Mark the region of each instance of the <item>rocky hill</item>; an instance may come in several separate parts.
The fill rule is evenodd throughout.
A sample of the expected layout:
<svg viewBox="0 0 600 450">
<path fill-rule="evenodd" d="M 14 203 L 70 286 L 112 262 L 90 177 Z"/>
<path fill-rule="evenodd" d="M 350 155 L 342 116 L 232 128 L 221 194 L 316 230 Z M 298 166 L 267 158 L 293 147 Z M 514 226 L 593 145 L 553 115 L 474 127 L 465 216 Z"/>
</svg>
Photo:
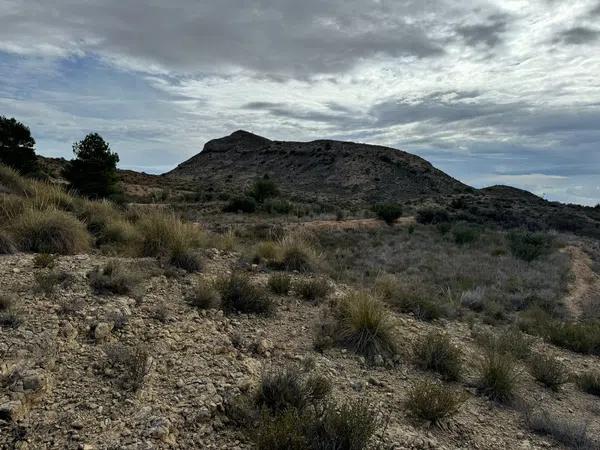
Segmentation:
<svg viewBox="0 0 600 450">
<path fill-rule="evenodd" d="M 222 185 L 226 183 L 235 187 L 242 188 L 258 177 L 267 175 L 276 181 L 284 192 L 303 198 L 321 197 L 325 199 L 369 203 L 393 200 L 397 201 L 443 194 L 467 193 L 470 188 L 437 169 L 424 159 L 405 152 L 385 147 L 347 142 L 320 140 L 309 142 L 292 142 L 274 141 L 243 131 L 237 131 L 229 136 L 209 141 L 201 152 L 165 175 L 170 178 L 190 178 L 202 185 Z"/>
</svg>

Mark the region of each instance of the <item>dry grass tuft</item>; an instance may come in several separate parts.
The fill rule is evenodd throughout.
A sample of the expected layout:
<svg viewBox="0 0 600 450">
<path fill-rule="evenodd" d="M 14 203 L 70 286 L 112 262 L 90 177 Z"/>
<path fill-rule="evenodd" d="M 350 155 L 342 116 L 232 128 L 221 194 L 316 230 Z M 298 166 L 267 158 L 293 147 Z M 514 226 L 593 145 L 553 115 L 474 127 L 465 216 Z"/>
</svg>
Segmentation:
<svg viewBox="0 0 600 450">
<path fill-rule="evenodd" d="M 456 346 L 452 344 L 448 336 L 438 332 L 431 332 L 415 344 L 413 352 L 413 358 L 418 367 L 439 373 L 445 380 L 454 381 L 460 379 L 462 371 L 461 354 L 460 350 Z"/>
<path fill-rule="evenodd" d="M 428 421 L 435 424 L 455 414 L 466 399 L 466 396 L 451 389 L 438 382 L 426 381 L 421 381 L 414 384 L 409 393 L 406 405 L 411 414 L 415 417 L 421 420 Z"/>
</svg>

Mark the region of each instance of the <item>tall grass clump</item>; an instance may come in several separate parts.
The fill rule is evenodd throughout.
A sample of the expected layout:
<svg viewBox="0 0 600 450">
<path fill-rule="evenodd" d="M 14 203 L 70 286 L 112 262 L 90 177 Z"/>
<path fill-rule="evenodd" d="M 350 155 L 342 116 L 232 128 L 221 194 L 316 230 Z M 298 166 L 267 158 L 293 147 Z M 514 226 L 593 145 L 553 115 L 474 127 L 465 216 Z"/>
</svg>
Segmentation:
<svg viewBox="0 0 600 450">
<path fill-rule="evenodd" d="M 484 332 L 475 334 L 476 341 L 488 351 L 511 355 L 515 358 L 521 360 L 526 360 L 531 355 L 532 338 L 526 335 L 515 327 L 509 327 L 499 332 Z"/>
<path fill-rule="evenodd" d="M 269 277 L 268 282 L 268 286 L 271 291 L 275 294 L 280 295 L 288 295 L 291 288 L 292 282 L 290 275 L 283 273 L 274 273 Z"/>
<path fill-rule="evenodd" d="M 215 288 L 214 284 L 206 281 L 202 281 L 193 288 L 192 292 L 187 297 L 187 302 L 194 307 L 201 309 L 217 308 L 219 306 L 220 300 L 219 292 Z"/>
<path fill-rule="evenodd" d="M 339 343 L 368 358 L 372 358 L 378 355 L 385 356 L 393 356 L 396 351 L 396 344 L 392 332 L 393 326 L 389 319 L 389 313 L 381 302 L 376 297 L 365 291 L 350 293 L 339 303 L 336 316 L 338 327 L 336 337 Z"/>
<path fill-rule="evenodd" d="M 464 395 L 449 388 L 438 382 L 426 380 L 415 383 L 408 393 L 406 405 L 410 413 L 417 419 L 436 423 L 455 414 L 466 399 Z"/>
<path fill-rule="evenodd" d="M 253 313 L 263 315 L 273 315 L 275 307 L 273 301 L 267 294 L 264 289 L 252 283 L 248 276 L 238 273 L 232 273 L 231 275 L 219 278 L 216 283 L 216 287 L 220 294 L 221 298 L 221 305 L 224 312 L 229 314 L 238 312 L 241 313 Z"/>
<path fill-rule="evenodd" d="M 446 380 L 451 381 L 455 381 L 460 378 L 462 370 L 461 353 L 457 346 L 453 345 L 447 335 L 437 332 L 431 332 L 416 343 L 413 350 L 413 358 L 417 366 L 423 369 L 433 371 L 438 373 Z"/>
<path fill-rule="evenodd" d="M 600 442 L 589 434 L 588 429 L 588 423 L 584 421 L 571 419 L 563 418 L 545 409 L 536 409 L 538 410 L 527 411 L 525 415 L 525 420 L 530 429 L 537 433 L 551 437 L 568 448 L 575 450 L 593 450 L 600 448 Z"/>
<path fill-rule="evenodd" d="M 554 357 L 539 354 L 531 357 L 529 363 L 531 373 L 537 381 L 554 391 L 558 391 L 561 386 L 568 381 L 568 374 L 564 365 Z"/>
<path fill-rule="evenodd" d="M 317 278 L 301 279 L 294 284 L 294 290 L 303 300 L 311 302 L 320 302 L 326 299 L 332 290 L 332 286 L 326 278 L 318 277 Z"/>
<path fill-rule="evenodd" d="M 50 209 L 43 211 L 29 208 L 12 223 L 11 229 L 18 246 L 21 250 L 42 253 L 73 254 L 85 252 L 90 248 L 90 236 L 83 224 L 74 217 L 62 211 L 55 209 Z"/>
<path fill-rule="evenodd" d="M 510 356 L 497 352 L 491 351 L 486 354 L 480 366 L 480 374 L 479 383 L 480 391 L 493 400 L 503 403 L 508 403 L 513 400 L 517 383 L 518 377 L 514 361 Z"/>
<path fill-rule="evenodd" d="M 564 323 L 552 322 L 547 331 L 547 337 L 548 341 L 555 345 L 571 350 L 578 353 L 600 355 L 600 321 L 591 321 L 578 323 L 574 322 Z"/>
<path fill-rule="evenodd" d="M 589 371 L 581 374 L 576 377 L 576 382 L 579 388 L 586 393 L 600 397 L 600 371 Z"/>
<path fill-rule="evenodd" d="M 141 236 L 140 252 L 142 256 L 155 257 L 170 257 L 175 252 L 181 252 L 187 249 L 199 247 L 204 238 L 202 231 L 192 224 L 184 222 L 171 213 L 163 212 L 149 212 L 142 215 L 136 224 Z"/>
</svg>

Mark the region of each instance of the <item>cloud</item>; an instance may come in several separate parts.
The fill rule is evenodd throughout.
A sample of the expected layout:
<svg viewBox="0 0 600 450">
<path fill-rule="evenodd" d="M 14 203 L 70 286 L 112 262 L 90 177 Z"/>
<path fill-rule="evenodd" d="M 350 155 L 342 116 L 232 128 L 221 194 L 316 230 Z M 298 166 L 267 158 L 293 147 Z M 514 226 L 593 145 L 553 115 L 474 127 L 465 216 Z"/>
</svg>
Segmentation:
<svg viewBox="0 0 600 450">
<path fill-rule="evenodd" d="M 464 25 L 457 27 L 456 31 L 465 41 L 469 46 L 475 46 L 483 44 L 489 47 L 495 47 L 502 43 L 502 34 L 507 31 L 508 17 L 504 15 L 496 15 L 488 17 L 489 23 L 484 23 L 469 25 Z"/>
<path fill-rule="evenodd" d="M 580 45 L 587 44 L 592 42 L 597 41 L 600 36 L 600 30 L 597 30 L 582 26 L 576 26 L 560 33 L 555 37 L 555 42 L 560 42 L 565 44 L 574 45 Z"/>
</svg>

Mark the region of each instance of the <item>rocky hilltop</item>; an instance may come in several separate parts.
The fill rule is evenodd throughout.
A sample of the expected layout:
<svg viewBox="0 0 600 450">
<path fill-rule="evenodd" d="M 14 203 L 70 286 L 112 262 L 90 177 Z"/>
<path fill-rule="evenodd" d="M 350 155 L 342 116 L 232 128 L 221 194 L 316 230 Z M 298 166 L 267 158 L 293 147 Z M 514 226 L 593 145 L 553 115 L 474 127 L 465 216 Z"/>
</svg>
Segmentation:
<svg viewBox="0 0 600 450">
<path fill-rule="evenodd" d="M 284 192 L 302 197 L 322 197 L 326 199 L 350 199 L 354 202 L 376 202 L 392 200 L 396 201 L 443 194 L 468 193 L 469 187 L 432 166 L 429 162 L 417 156 L 398 150 L 380 146 L 328 140 L 320 140 L 309 142 L 293 142 L 275 141 L 244 131 L 236 131 L 229 136 L 209 141 L 201 152 L 178 166 L 166 175 L 170 177 L 191 179 L 203 185 L 221 185 L 225 183 L 242 188 L 258 177 L 267 175 L 276 181 Z"/>
</svg>

